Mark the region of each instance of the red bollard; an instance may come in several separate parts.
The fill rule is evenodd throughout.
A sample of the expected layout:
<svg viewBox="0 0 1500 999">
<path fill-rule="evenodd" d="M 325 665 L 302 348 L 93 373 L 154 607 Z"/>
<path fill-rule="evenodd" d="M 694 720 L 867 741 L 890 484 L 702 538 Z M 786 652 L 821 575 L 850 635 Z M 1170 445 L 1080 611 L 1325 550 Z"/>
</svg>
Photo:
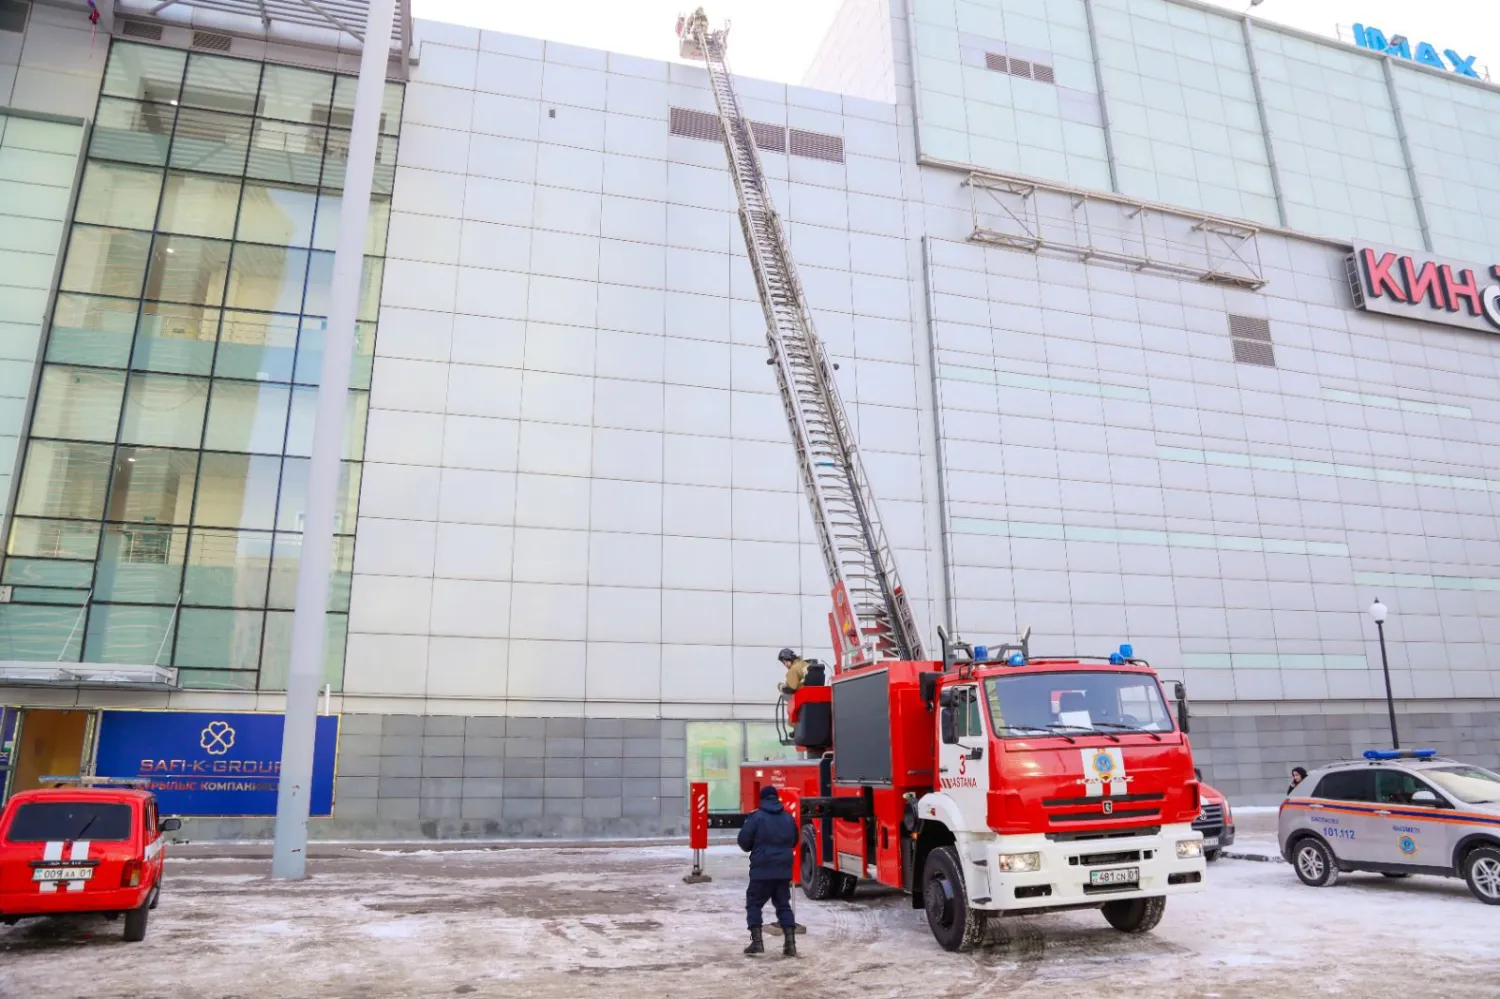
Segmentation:
<svg viewBox="0 0 1500 999">
<path fill-rule="evenodd" d="M 692 871 L 682 879 L 687 883 L 692 884 L 711 882 L 712 878 L 703 873 L 703 856 L 708 844 L 708 830 L 709 790 L 707 782 L 695 782 L 690 784 L 689 804 L 690 808 L 690 823 L 689 844 L 693 854 Z"/>
</svg>

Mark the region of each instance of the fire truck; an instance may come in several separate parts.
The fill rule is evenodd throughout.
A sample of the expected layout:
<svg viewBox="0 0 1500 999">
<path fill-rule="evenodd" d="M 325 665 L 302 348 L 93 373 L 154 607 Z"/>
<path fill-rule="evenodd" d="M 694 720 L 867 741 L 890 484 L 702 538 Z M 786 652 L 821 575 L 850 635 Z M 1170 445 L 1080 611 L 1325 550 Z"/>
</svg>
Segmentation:
<svg viewBox="0 0 1500 999">
<path fill-rule="evenodd" d="M 1187 734 L 1189 719 L 1184 690 L 1175 684 L 1175 713 L 1158 675 L 1127 646 L 1098 658 L 1032 657 L 1028 635 L 993 648 L 952 639 L 940 628 L 941 660 L 929 659 L 879 517 L 825 349 L 817 336 L 784 232 L 768 191 L 751 123 L 743 116 L 726 60 L 727 30 L 714 30 L 701 8 L 676 24 L 682 57 L 705 65 L 718 112 L 745 241 L 766 319 L 768 348 L 831 588 L 832 675 L 816 665 L 785 708 L 791 743 L 804 753 L 803 759 L 742 765 L 742 807 L 749 812 L 766 783 L 796 789 L 801 795 L 800 881 L 808 898 L 848 897 L 863 878 L 898 889 L 925 913 L 934 937 L 948 951 L 969 950 L 982 941 L 991 916 L 1098 907 L 1112 926 L 1127 933 L 1147 932 L 1160 921 L 1168 895 L 1202 890 L 1205 870 L 1202 835 L 1191 828 L 1202 804 Z M 712 815 L 712 826 L 737 826 L 743 814 Z"/>
</svg>

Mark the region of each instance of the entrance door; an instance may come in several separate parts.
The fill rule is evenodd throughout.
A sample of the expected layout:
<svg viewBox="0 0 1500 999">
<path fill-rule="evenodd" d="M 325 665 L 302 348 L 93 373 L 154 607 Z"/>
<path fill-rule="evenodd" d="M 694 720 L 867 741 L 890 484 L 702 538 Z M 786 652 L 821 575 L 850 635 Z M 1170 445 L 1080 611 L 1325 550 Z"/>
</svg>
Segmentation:
<svg viewBox="0 0 1500 999">
<path fill-rule="evenodd" d="M 81 774 L 84 765 L 92 711 L 81 710 L 25 709 L 22 713 L 17 734 L 10 793 L 46 786 L 39 778 L 56 775 L 74 777 Z"/>
</svg>

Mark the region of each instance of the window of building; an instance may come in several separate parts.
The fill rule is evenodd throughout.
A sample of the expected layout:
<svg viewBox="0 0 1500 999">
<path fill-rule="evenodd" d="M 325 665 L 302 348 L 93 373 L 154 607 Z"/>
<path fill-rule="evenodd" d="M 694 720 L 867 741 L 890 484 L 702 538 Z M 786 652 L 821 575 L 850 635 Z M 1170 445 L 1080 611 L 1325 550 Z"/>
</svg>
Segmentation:
<svg viewBox="0 0 1500 999">
<path fill-rule="evenodd" d="M 279 689 L 284 687 L 303 521 L 315 386 L 319 377 L 355 86 L 353 77 L 118 40 L 111 45 L 65 254 L 22 471 L 3 582 L 16 586 L 12 603 L 0 606 L 5 657 L 176 665 L 185 688 Z M 386 85 L 364 275 L 330 607 L 327 682 L 340 688 L 365 417 L 403 88 Z"/>
</svg>

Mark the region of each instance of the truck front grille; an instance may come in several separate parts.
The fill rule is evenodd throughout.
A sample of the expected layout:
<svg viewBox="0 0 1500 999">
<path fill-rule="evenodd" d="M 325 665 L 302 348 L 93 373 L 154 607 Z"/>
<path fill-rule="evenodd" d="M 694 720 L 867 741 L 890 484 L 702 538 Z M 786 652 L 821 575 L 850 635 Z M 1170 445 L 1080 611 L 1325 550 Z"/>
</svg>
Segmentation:
<svg viewBox="0 0 1500 999">
<path fill-rule="evenodd" d="M 1212 834 L 1224 826 L 1224 810 L 1221 804 L 1205 804 L 1199 816 L 1192 824 L 1193 829 L 1200 832 Z"/>
</svg>

